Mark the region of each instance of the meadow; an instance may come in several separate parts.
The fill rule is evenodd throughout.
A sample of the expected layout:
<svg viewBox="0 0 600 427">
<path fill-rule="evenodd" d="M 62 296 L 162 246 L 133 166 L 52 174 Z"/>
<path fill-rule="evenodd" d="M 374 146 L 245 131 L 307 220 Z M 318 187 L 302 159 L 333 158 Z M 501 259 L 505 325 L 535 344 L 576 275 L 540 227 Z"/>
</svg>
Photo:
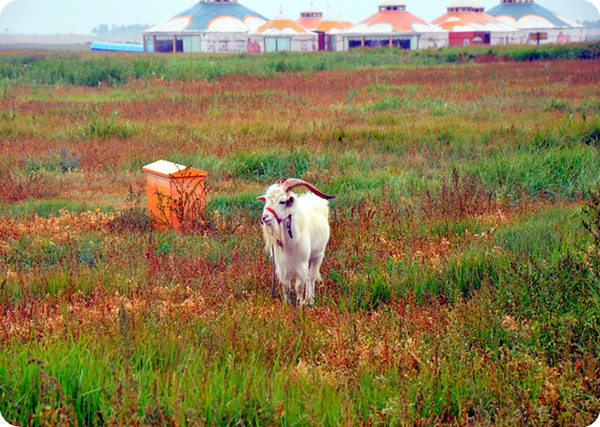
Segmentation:
<svg viewBox="0 0 600 427">
<path fill-rule="evenodd" d="M 121 55 L 77 53 L 2 52 L 0 66 L 0 413 L 14 425 L 590 425 L 600 413 L 600 43 L 566 46 L 477 48 L 411 52 L 381 50 L 332 53 L 223 56 Z M 271 297 L 271 264 L 262 242 L 259 195 L 276 180 L 294 175 L 338 197 L 331 202 L 331 236 L 314 307 L 300 308 Z M 152 229 L 146 211 L 143 166 L 161 158 L 208 171 L 206 213 L 185 233 Z"/>
</svg>

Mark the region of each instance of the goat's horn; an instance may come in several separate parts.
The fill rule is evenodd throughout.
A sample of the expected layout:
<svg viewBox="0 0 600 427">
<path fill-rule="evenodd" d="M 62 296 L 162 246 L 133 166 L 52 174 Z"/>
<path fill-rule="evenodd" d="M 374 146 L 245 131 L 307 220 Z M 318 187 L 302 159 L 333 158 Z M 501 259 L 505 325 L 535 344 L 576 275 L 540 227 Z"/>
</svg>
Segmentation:
<svg viewBox="0 0 600 427">
<path fill-rule="evenodd" d="M 329 195 L 323 193 L 317 189 L 311 184 L 303 180 L 295 178 L 289 178 L 287 179 L 280 179 L 277 183 L 283 186 L 281 187 L 287 192 L 292 189 L 298 186 L 304 186 L 318 196 L 324 199 L 332 199 L 337 196 Z"/>
</svg>

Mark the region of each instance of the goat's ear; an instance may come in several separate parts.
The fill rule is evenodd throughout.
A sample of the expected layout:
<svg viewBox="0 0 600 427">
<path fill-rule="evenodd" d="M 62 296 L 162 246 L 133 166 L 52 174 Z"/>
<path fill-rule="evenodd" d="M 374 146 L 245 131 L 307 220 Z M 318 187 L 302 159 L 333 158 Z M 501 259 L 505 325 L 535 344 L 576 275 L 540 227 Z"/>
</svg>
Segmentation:
<svg viewBox="0 0 600 427">
<path fill-rule="evenodd" d="M 287 205 L 289 206 L 293 204 L 294 200 L 294 196 L 290 196 L 287 201 Z"/>
<path fill-rule="evenodd" d="M 264 202 L 266 202 L 266 196 L 259 196 L 261 197 L 257 197 L 257 200 Z"/>
</svg>

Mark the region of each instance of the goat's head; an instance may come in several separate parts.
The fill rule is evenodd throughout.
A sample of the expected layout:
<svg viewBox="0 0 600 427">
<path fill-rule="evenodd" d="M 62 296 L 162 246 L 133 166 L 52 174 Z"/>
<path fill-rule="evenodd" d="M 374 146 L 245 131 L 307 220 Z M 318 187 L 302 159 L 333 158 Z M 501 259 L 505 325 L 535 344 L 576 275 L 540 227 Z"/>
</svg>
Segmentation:
<svg viewBox="0 0 600 427">
<path fill-rule="evenodd" d="M 336 196 L 327 195 L 318 190 L 311 184 L 300 179 L 292 178 L 279 180 L 268 188 L 266 194 L 257 199 L 266 203 L 262 215 L 262 223 L 268 226 L 274 225 L 274 222 L 279 223 L 290 215 L 293 208 L 296 195 L 289 190 L 299 186 L 304 186 L 316 195 L 324 199 L 332 199 Z"/>
</svg>

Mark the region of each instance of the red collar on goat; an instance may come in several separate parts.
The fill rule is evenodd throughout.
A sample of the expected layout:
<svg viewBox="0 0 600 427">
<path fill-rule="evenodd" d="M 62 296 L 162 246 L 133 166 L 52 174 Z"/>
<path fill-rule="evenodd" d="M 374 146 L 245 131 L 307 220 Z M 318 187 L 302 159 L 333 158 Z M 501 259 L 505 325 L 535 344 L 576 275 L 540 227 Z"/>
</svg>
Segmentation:
<svg viewBox="0 0 600 427">
<path fill-rule="evenodd" d="M 275 211 L 271 208 L 269 207 L 264 208 L 269 211 L 274 217 L 278 224 L 280 224 L 282 221 L 278 216 Z"/>
<path fill-rule="evenodd" d="M 275 211 L 271 208 L 269 207 L 264 208 L 269 211 L 274 217 L 278 224 L 281 224 L 283 220 L 279 218 Z M 293 236 L 291 226 L 291 220 L 292 216 L 291 214 L 285 219 L 289 219 L 289 221 L 287 225 L 287 230 L 289 235 L 292 240 Z"/>
</svg>

